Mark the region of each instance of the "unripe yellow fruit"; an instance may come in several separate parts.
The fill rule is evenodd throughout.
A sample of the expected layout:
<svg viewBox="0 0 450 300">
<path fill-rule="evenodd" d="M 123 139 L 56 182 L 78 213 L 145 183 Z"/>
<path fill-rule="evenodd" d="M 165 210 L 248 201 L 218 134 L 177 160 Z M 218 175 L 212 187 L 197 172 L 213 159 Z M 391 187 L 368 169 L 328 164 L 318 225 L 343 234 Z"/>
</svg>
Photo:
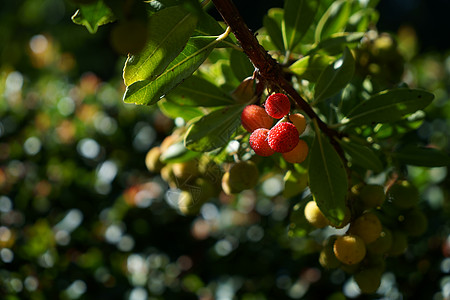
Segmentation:
<svg viewBox="0 0 450 300">
<path fill-rule="evenodd" d="M 191 160 L 189 161 L 181 162 L 177 163 L 173 163 L 172 167 L 174 175 L 175 175 L 180 182 L 180 184 L 182 184 L 188 180 L 192 180 L 198 177 L 199 173 L 198 166 L 198 162 L 195 160 Z"/>
<path fill-rule="evenodd" d="M 293 114 L 290 114 L 289 117 L 290 121 L 293 123 L 297 130 L 300 136 L 304 131 L 305 131 L 307 123 L 306 124 L 306 119 L 303 114 L 297 113 Z"/>
<path fill-rule="evenodd" d="M 423 234 L 426 230 L 428 226 L 428 221 L 426 215 L 417 207 L 414 208 L 404 213 L 404 219 L 401 224 L 402 229 L 407 235 L 412 236 L 419 236 Z"/>
<path fill-rule="evenodd" d="M 147 168 L 150 172 L 159 172 L 164 165 L 160 160 L 161 155 L 161 151 L 160 147 L 153 147 L 153 148 L 149 150 L 146 156 L 145 160 L 145 164 Z"/>
<path fill-rule="evenodd" d="M 353 222 L 351 224 L 349 229 L 349 233 L 357 235 L 362 238 L 365 243 L 368 244 L 373 242 L 379 238 L 382 230 L 382 226 L 380 221 L 377 216 L 373 213 L 365 213 L 359 217 Z"/>
<path fill-rule="evenodd" d="M 177 179 L 173 173 L 172 164 L 168 164 L 162 168 L 160 172 L 160 174 L 163 180 L 172 188 L 176 188 L 177 186 Z"/>
<path fill-rule="evenodd" d="M 333 250 L 334 243 L 337 237 L 335 236 L 331 236 L 325 241 L 324 246 L 320 253 L 319 258 L 319 262 L 321 266 L 327 269 L 333 269 L 338 267 L 342 264 L 341 263 L 336 257 Z"/>
<path fill-rule="evenodd" d="M 398 256 L 402 254 L 406 251 L 408 245 L 407 236 L 403 232 L 396 230 L 392 232 L 392 243 L 391 247 L 387 253 L 390 256 Z"/>
<path fill-rule="evenodd" d="M 387 193 L 387 198 L 396 206 L 401 209 L 406 209 L 411 208 L 416 205 L 419 201 L 420 196 L 418 189 L 409 182 L 405 180 L 400 180 L 393 184 L 389 189 Z"/>
<path fill-rule="evenodd" d="M 366 208 L 374 208 L 378 207 L 382 205 L 385 199 L 385 195 L 383 187 L 379 185 L 364 185 L 359 192 L 359 196 L 361 200 Z"/>
<path fill-rule="evenodd" d="M 354 275 L 355 282 L 356 282 L 361 291 L 361 293 L 367 294 L 371 294 L 376 292 L 379 287 L 381 283 L 381 279 L 382 273 L 378 269 L 370 268 L 369 269 L 365 269 L 360 271 Z"/>
<path fill-rule="evenodd" d="M 283 158 L 288 162 L 293 163 L 302 163 L 306 158 L 308 154 L 309 150 L 309 148 L 307 144 L 304 140 L 300 140 L 295 148 L 288 152 L 282 153 Z"/>
<path fill-rule="evenodd" d="M 199 211 L 202 203 L 199 203 L 198 198 L 197 198 L 189 191 L 181 191 L 181 192 L 178 199 L 178 207 L 181 212 L 186 215 L 191 215 L 198 214 Z"/>
<path fill-rule="evenodd" d="M 350 235 L 339 236 L 336 240 L 333 248 L 335 256 L 339 260 L 343 263 L 349 265 L 353 265 L 358 263 L 362 261 L 366 254 L 366 249 L 364 241 L 358 236 L 349 234 Z"/>
<path fill-rule="evenodd" d="M 368 252 L 375 254 L 384 254 L 389 251 L 389 250 L 392 246 L 393 241 L 392 232 L 387 228 L 383 228 L 379 238 L 377 239 L 373 242 L 367 245 L 367 248 Z"/>
<path fill-rule="evenodd" d="M 222 178 L 222 188 L 226 194 L 233 194 L 238 193 L 244 190 L 253 188 L 257 183 L 259 179 L 259 172 L 256 165 L 251 161 L 242 161 L 233 165 L 229 172 L 225 173 Z"/>
<path fill-rule="evenodd" d="M 329 221 L 323 214 L 320 210 L 315 201 L 311 201 L 306 204 L 304 212 L 305 217 L 308 222 L 313 226 L 317 228 L 323 228 L 329 225 Z"/>
</svg>

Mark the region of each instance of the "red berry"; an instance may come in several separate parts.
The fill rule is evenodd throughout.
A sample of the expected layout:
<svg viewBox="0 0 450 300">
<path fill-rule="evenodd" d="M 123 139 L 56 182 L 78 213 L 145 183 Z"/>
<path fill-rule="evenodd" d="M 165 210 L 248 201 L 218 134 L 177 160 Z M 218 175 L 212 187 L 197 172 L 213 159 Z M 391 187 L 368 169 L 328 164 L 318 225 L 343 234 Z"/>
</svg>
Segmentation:
<svg viewBox="0 0 450 300">
<path fill-rule="evenodd" d="M 259 128 L 265 128 L 270 129 L 273 124 L 273 118 L 269 116 L 263 108 L 259 106 L 255 105 L 247 105 L 244 109 L 241 115 L 241 122 L 243 126 L 248 132 L 252 132 Z"/>
<path fill-rule="evenodd" d="M 269 146 L 267 137 L 268 137 L 269 130 L 265 128 L 260 128 L 253 131 L 253 132 L 250 136 L 249 141 L 251 148 L 254 150 L 257 155 L 264 156 L 268 156 L 273 155 L 275 151 Z"/>
<path fill-rule="evenodd" d="M 277 93 L 270 95 L 267 99 L 265 103 L 265 109 L 268 115 L 272 116 L 271 117 L 279 119 L 283 117 L 289 113 L 290 109 L 290 103 L 289 98 L 285 95 L 280 93 Z"/>
<path fill-rule="evenodd" d="M 283 122 L 276 125 L 269 131 L 268 136 L 268 142 L 270 147 L 277 152 L 281 153 L 285 153 L 290 151 L 296 147 L 299 141 L 299 134 L 295 126 L 291 123 Z"/>
</svg>

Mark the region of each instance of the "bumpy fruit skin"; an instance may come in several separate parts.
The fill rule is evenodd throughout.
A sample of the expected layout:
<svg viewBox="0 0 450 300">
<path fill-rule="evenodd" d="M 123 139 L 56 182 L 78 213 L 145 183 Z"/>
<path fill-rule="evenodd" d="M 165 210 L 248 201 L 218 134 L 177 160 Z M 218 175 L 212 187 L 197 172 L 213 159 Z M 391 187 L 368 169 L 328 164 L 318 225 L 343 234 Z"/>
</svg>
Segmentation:
<svg viewBox="0 0 450 300">
<path fill-rule="evenodd" d="M 409 182 L 405 180 L 399 180 L 390 187 L 387 193 L 387 199 L 391 201 L 395 206 L 401 209 L 406 209 L 411 208 L 416 205 L 419 201 L 419 193 L 418 189 Z"/>
<path fill-rule="evenodd" d="M 311 201 L 306 204 L 304 212 L 305 217 L 308 222 L 313 226 L 317 228 L 323 228 L 329 225 L 329 221 L 323 214 L 320 210 L 315 201 Z"/>
<path fill-rule="evenodd" d="M 290 151 L 294 149 L 297 145 L 299 141 L 299 135 L 297 130 L 293 124 L 287 122 L 283 122 L 276 125 L 269 131 L 268 136 L 268 142 L 270 147 L 275 151 L 281 153 L 285 153 Z"/>
<path fill-rule="evenodd" d="M 290 109 L 290 103 L 289 98 L 285 95 L 281 93 L 277 93 L 270 95 L 267 99 L 265 103 L 265 109 L 268 115 L 269 115 L 274 118 L 279 119 L 283 117 L 289 113 Z"/>
<path fill-rule="evenodd" d="M 258 155 L 266 157 L 272 155 L 276 152 L 269 146 L 268 141 L 268 134 L 269 130 L 265 128 L 259 128 L 252 132 L 252 133 L 249 138 L 249 142 L 251 147 L 255 152 Z"/>
<path fill-rule="evenodd" d="M 262 128 L 270 129 L 273 124 L 273 118 L 267 114 L 265 110 L 261 107 L 256 105 L 247 105 L 241 114 L 241 121 L 242 125 L 247 132 L 252 132 L 257 129 Z"/>
<path fill-rule="evenodd" d="M 299 113 L 297 113 L 289 115 L 289 119 L 294 125 L 298 131 L 300 135 L 305 131 L 306 127 L 306 119 L 303 114 Z"/>
<path fill-rule="evenodd" d="M 150 172 L 159 172 L 164 165 L 160 160 L 161 152 L 161 151 L 160 147 L 153 147 L 148 151 L 146 156 L 145 159 L 145 164 L 147 168 Z"/>
<path fill-rule="evenodd" d="M 379 185 L 373 185 L 369 184 L 362 187 L 359 193 L 360 198 L 366 208 L 374 208 L 378 207 L 382 205 L 384 201 L 386 196 L 385 195 L 383 187 Z"/>
<path fill-rule="evenodd" d="M 366 247 L 369 253 L 374 254 L 382 255 L 389 251 L 389 250 L 392 246 L 393 241 L 392 232 L 387 228 L 383 228 L 379 238 L 373 242 L 367 245 Z"/>
<path fill-rule="evenodd" d="M 349 229 L 349 233 L 356 235 L 362 238 L 366 244 L 372 243 L 379 238 L 382 230 L 382 226 L 380 221 L 375 214 L 369 212 L 362 215 L 352 222 Z"/>
<path fill-rule="evenodd" d="M 288 162 L 293 163 L 302 163 L 306 158 L 308 154 L 309 148 L 307 144 L 304 140 L 299 140 L 299 141 L 296 147 L 290 151 L 285 153 L 282 153 L 283 158 Z"/>
<path fill-rule="evenodd" d="M 409 236 L 419 236 L 423 234 L 426 230 L 428 226 L 428 221 L 426 215 L 417 207 L 414 208 L 404 213 L 404 218 L 401 224 L 402 230 Z"/>
<path fill-rule="evenodd" d="M 335 256 L 339 260 L 343 263 L 349 265 L 353 265 L 358 263 L 362 261 L 366 254 L 366 249 L 364 241 L 358 236 L 354 235 L 346 235 L 342 236 L 339 236 L 336 240 L 333 248 Z"/>
<path fill-rule="evenodd" d="M 368 268 L 360 271 L 354 275 L 354 277 L 355 281 L 363 294 L 370 294 L 375 293 L 378 289 L 381 283 L 381 279 L 382 273 L 377 269 L 372 268 Z"/>
<path fill-rule="evenodd" d="M 222 188 L 226 194 L 233 194 L 238 193 L 244 190 L 253 188 L 257 184 L 259 177 L 259 172 L 255 164 L 251 161 L 242 161 L 233 165 L 229 172 L 225 173 L 222 178 Z"/>
</svg>

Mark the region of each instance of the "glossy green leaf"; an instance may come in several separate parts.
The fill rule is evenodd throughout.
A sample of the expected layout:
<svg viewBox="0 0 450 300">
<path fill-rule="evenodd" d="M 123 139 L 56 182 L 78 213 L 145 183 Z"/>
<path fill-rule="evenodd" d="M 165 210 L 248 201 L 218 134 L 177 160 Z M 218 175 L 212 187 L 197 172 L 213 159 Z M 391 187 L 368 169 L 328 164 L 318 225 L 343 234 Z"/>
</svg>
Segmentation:
<svg viewBox="0 0 450 300">
<path fill-rule="evenodd" d="M 392 157 L 400 162 L 404 164 L 419 166 L 429 167 L 433 167 L 450 166 L 450 157 L 444 152 L 434 148 L 422 147 L 420 146 L 408 145 L 403 147 L 402 147 L 392 153 Z"/>
<path fill-rule="evenodd" d="M 178 117 L 182 118 L 186 121 L 188 121 L 195 118 L 200 117 L 204 115 L 204 113 L 201 108 L 188 106 L 188 107 L 169 101 L 167 99 L 163 99 L 157 103 L 159 108 L 163 113 L 165 115 L 170 118 L 174 119 Z"/>
<path fill-rule="evenodd" d="M 185 137 L 185 146 L 192 151 L 207 152 L 220 148 L 226 145 L 233 134 L 240 125 L 240 115 L 244 107 L 241 105 L 233 105 L 212 112 L 191 125 Z"/>
<path fill-rule="evenodd" d="M 263 25 L 272 42 L 278 49 L 283 51 L 285 50 L 284 46 L 282 33 L 281 28 L 281 23 L 283 19 L 284 14 L 282 9 L 278 8 L 273 8 L 269 10 L 268 14 L 263 17 Z"/>
<path fill-rule="evenodd" d="M 404 88 L 398 88 L 400 89 L 387 90 L 373 96 L 369 100 L 364 101 L 354 108 L 342 122 L 344 124 L 348 124 L 349 126 L 368 125 L 372 125 L 376 123 L 394 122 L 402 119 L 405 115 L 413 113 L 426 107 L 432 102 L 434 95 L 426 91 Z"/>
<path fill-rule="evenodd" d="M 350 81 L 353 75 L 355 68 L 355 62 L 352 53 L 346 48 L 342 57 L 333 63 L 326 67 L 319 77 L 316 84 L 315 89 L 315 93 L 314 100 L 316 103 L 325 99 L 335 94 L 345 87 Z"/>
<path fill-rule="evenodd" d="M 197 20 L 196 14 L 187 13 L 181 7 L 175 6 L 161 10 L 150 17 L 149 22 L 149 33 L 147 43 L 143 50 L 138 54 L 129 56 L 125 64 L 123 76 L 126 85 L 128 86 L 138 81 L 147 80 L 153 80 L 164 71 L 164 70 L 183 49 L 196 26 Z"/>
<path fill-rule="evenodd" d="M 364 32 L 345 32 L 341 33 L 335 34 L 326 39 L 322 41 L 315 47 L 308 52 L 309 55 L 316 53 L 325 53 L 329 55 L 336 55 L 340 54 L 345 47 L 353 47 L 359 43 L 364 36 Z"/>
<path fill-rule="evenodd" d="M 325 136 L 319 133 L 314 140 L 310 152 L 308 172 L 309 176 L 309 183 L 310 189 L 320 209 L 329 220 L 334 224 L 338 224 L 343 220 L 345 213 L 347 188 L 348 188 L 347 174 L 343 162 L 336 151 Z"/>
<path fill-rule="evenodd" d="M 230 59 L 230 65 L 233 72 L 236 78 L 240 81 L 241 81 L 248 77 L 252 75 L 254 71 L 254 67 L 247 56 L 242 52 L 233 49 L 231 52 Z"/>
<path fill-rule="evenodd" d="M 165 95 L 179 84 L 185 79 L 192 75 L 195 70 L 201 65 L 218 42 L 217 38 L 211 37 L 191 37 L 183 52 L 173 60 L 164 72 L 159 75 L 155 80 L 150 80 L 138 81 L 127 87 L 124 97 L 124 102 L 129 103 L 133 103 L 143 105 L 150 105 L 157 102 Z"/>
<path fill-rule="evenodd" d="M 211 107 L 228 105 L 234 103 L 233 99 L 212 83 L 199 76 L 193 75 L 185 80 L 181 84 L 171 91 L 166 96 L 171 102 L 184 107 L 189 106 L 196 106 Z"/>
<path fill-rule="evenodd" d="M 383 164 L 379 158 L 372 149 L 366 146 L 355 143 L 348 140 L 339 140 L 340 144 L 343 149 L 350 157 L 350 161 L 354 164 L 376 172 L 379 172 L 383 171 Z"/>
<path fill-rule="evenodd" d="M 168 147 L 168 148 L 165 152 L 161 154 L 160 160 L 164 163 L 170 163 L 183 162 L 191 160 L 201 155 L 201 153 L 192 151 L 189 150 L 185 147 L 183 142 L 179 142 L 174 144 Z"/>
<path fill-rule="evenodd" d="M 115 17 L 111 9 L 101 0 L 89 5 L 82 5 L 80 9 L 76 11 L 72 17 L 72 21 L 76 24 L 80 25 L 85 26 L 90 33 L 93 34 L 97 32 L 99 26 L 115 21 Z"/>
<path fill-rule="evenodd" d="M 282 31 L 283 35 L 284 47 L 287 50 L 292 50 L 299 43 L 310 27 L 313 21 L 318 8 L 321 1 L 315 0 L 286 0 L 284 6 L 284 17 L 282 25 Z"/>
<path fill-rule="evenodd" d="M 220 35 L 224 32 L 225 28 L 220 25 L 218 21 L 213 18 L 212 16 L 205 12 L 197 15 L 198 19 L 196 28 L 192 36 L 216 36 Z M 228 36 L 228 37 L 216 45 L 216 48 L 223 47 L 230 47 L 237 44 L 232 38 L 232 36 Z"/>
<path fill-rule="evenodd" d="M 312 55 L 304 56 L 289 67 L 289 71 L 300 77 L 301 79 L 305 79 L 312 82 L 316 82 L 320 75 L 329 64 L 333 61 L 332 57 L 325 55 L 314 54 Z"/>
<path fill-rule="evenodd" d="M 351 11 L 352 1 L 346 0 L 339 0 L 332 3 L 320 20 L 316 28 L 315 34 L 315 38 L 316 42 L 323 40 L 338 32 L 342 32 L 346 25 L 348 21 Z"/>
<path fill-rule="evenodd" d="M 358 10 L 357 12 L 352 15 L 349 19 L 349 23 L 346 28 L 347 31 L 363 32 L 367 31 L 370 25 L 374 25 L 378 21 L 379 15 L 377 11 L 375 9 L 371 8 L 366 8 L 364 9 Z"/>
</svg>

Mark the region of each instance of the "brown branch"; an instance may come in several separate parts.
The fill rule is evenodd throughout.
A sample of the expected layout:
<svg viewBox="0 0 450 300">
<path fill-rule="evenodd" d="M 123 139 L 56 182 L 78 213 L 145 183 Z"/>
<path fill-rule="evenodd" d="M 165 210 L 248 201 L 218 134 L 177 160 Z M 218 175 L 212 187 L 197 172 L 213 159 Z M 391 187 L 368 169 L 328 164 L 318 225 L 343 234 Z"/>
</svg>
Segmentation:
<svg viewBox="0 0 450 300">
<path fill-rule="evenodd" d="M 312 108 L 300 95 L 293 87 L 289 81 L 285 79 L 281 66 L 277 63 L 259 43 L 244 21 L 235 5 L 229 0 L 212 0 L 216 8 L 235 36 L 244 52 L 248 57 L 263 80 L 279 87 L 294 100 L 298 107 L 306 113 L 311 119 L 315 119 L 320 129 L 329 137 L 339 154 L 343 154 L 339 146 L 335 144 L 336 142 L 332 137 L 341 137 L 338 132 L 328 127 L 319 117 Z"/>
</svg>

